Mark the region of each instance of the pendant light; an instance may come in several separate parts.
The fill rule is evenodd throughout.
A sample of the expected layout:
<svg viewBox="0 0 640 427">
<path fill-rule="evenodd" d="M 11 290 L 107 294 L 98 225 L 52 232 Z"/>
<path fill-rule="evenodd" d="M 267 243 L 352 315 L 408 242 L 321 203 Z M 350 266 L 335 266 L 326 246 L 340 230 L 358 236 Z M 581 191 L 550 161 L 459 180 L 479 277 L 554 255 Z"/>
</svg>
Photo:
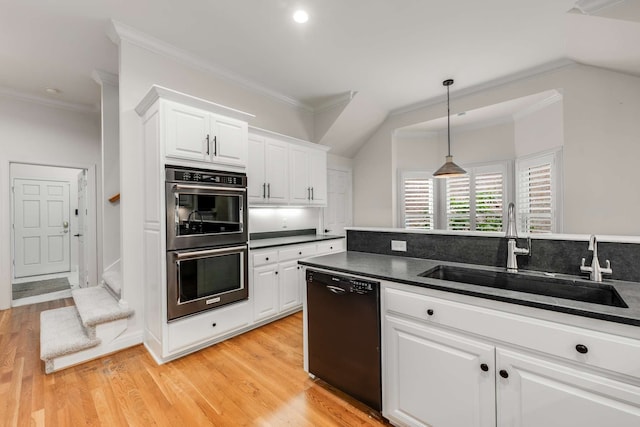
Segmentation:
<svg viewBox="0 0 640 427">
<path fill-rule="evenodd" d="M 466 171 L 454 163 L 451 153 L 451 143 L 450 118 L 449 95 L 449 87 L 454 83 L 454 79 L 448 79 L 442 82 L 447 89 L 447 118 L 448 140 L 448 154 L 444 165 L 439 168 L 433 175 L 436 178 L 444 178 L 457 177 L 466 175 Z"/>
</svg>

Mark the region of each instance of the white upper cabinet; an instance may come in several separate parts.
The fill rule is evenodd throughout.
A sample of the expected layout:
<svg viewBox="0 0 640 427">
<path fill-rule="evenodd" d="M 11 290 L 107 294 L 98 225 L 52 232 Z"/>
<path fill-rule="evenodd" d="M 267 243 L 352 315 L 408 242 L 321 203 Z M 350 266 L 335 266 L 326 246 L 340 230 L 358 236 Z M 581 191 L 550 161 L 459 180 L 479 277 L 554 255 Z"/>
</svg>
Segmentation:
<svg viewBox="0 0 640 427">
<path fill-rule="evenodd" d="M 249 203 L 253 205 L 296 205 L 327 206 L 327 154 L 329 148 L 257 128 L 252 128 L 249 136 L 248 175 L 248 191 Z"/>
<path fill-rule="evenodd" d="M 166 119 L 166 127 L 165 150 L 166 156 L 206 162 L 208 155 L 206 146 L 207 142 L 206 138 L 209 133 L 209 113 L 203 110 L 172 102 L 167 102 Z"/>
<path fill-rule="evenodd" d="M 289 152 L 290 174 L 290 191 L 291 203 L 295 204 L 324 206 L 327 202 L 327 156 L 325 151 L 317 150 L 302 146 L 295 146 L 291 145 Z"/>
<path fill-rule="evenodd" d="M 211 113 L 205 110 L 174 102 L 166 101 L 166 126 L 165 153 L 168 157 L 237 166 L 246 166 L 247 160 L 247 123 L 241 121 Z"/>
<path fill-rule="evenodd" d="M 249 139 L 248 174 L 248 195 L 250 204 L 276 204 L 280 205 L 289 203 L 288 158 L 288 144 L 271 138 L 250 134 Z"/>
<path fill-rule="evenodd" d="M 167 162 L 176 165 L 217 169 L 241 170 L 247 167 L 248 143 L 248 120 L 254 117 L 253 115 L 205 100 L 154 85 L 136 108 L 136 112 L 147 120 L 157 113 L 160 121 L 159 132 L 156 136 L 158 145 Z"/>
</svg>

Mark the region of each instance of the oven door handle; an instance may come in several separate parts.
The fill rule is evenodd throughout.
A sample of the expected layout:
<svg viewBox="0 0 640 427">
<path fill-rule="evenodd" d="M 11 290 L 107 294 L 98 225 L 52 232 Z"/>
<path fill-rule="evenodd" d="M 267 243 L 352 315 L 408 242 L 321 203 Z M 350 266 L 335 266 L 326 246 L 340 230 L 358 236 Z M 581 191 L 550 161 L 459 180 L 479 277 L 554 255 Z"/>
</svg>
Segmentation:
<svg viewBox="0 0 640 427">
<path fill-rule="evenodd" d="M 177 260 L 181 260 L 186 259 L 206 256 L 227 253 L 232 253 L 247 250 L 247 245 L 232 247 L 225 248 L 193 251 L 187 252 L 176 252 L 175 256 Z"/>
<path fill-rule="evenodd" d="M 173 187 L 174 190 L 198 190 L 221 191 L 227 191 L 246 192 L 246 188 L 228 187 L 204 186 L 206 185 L 192 185 L 174 184 Z"/>
</svg>

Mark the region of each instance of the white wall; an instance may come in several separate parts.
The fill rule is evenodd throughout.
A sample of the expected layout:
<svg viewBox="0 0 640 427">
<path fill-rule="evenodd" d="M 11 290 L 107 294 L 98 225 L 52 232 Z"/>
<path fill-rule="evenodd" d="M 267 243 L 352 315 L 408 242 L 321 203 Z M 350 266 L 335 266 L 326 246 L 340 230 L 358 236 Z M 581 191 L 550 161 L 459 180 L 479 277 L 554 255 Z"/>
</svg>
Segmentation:
<svg viewBox="0 0 640 427">
<path fill-rule="evenodd" d="M 250 125 L 306 140 L 313 140 L 313 118 L 311 114 L 276 99 L 252 92 L 232 82 L 223 80 L 202 69 L 198 69 L 152 52 L 122 39 L 119 50 L 120 62 L 119 78 L 120 88 L 120 127 L 121 237 L 121 269 L 123 284 L 122 296 L 137 313 L 130 321 L 128 332 L 134 333 L 143 329 L 142 316 L 144 306 L 143 279 L 142 210 L 142 171 L 140 166 L 144 155 L 142 148 L 142 128 L 141 121 L 134 109 L 153 84 L 165 87 L 257 115 Z"/>
<path fill-rule="evenodd" d="M 73 236 L 79 232 L 78 227 L 78 216 L 74 213 L 78 206 L 78 188 L 77 177 L 82 171 L 81 169 L 67 168 L 16 163 L 11 163 L 10 170 L 11 180 L 18 178 L 68 182 L 69 186 L 69 219 L 70 255 L 70 267 L 71 271 L 78 271 L 78 239 Z"/>
<path fill-rule="evenodd" d="M 515 153 L 516 157 L 520 157 L 560 147 L 564 144 L 564 130 L 563 103 L 561 99 L 559 101 L 521 117 L 517 117 L 514 124 L 515 144 Z"/>
<path fill-rule="evenodd" d="M 98 114 L 92 113 L 84 113 L 49 107 L 8 97 L 0 97 L 0 207 L 0 282 L 0 309 L 10 308 L 11 298 L 11 288 L 10 211 L 10 162 L 63 166 L 77 168 L 92 168 L 100 177 L 100 127 Z M 97 249 L 93 248 L 95 257 L 97 252 L 101 246 L 101 235 L 97 235 Z M 94 197 L 100 187 L 93 182 Z M 97 214 L 96 222 L 101 226 L 101 216 Z"/>
<path fill-rule="evenodd" d="M 102 191 L 104 195 L 100 203 L 103 214 L 103 243 L 102 260 L 104 269 L 111 267 L 118 271 L 119 266 L 117 262 L 120 257 L 120 202 L 111 203 L 108 199 L 120 192 L 120 166 L 119 143 L 119 94 L 117 76 L 113 76 L 103 72 L 99 72 L 93 77 L 101 87 L 101 130 L 102 140 L 101 147 L 102 169 Z"/>
<path fill-rule="evenodd" d="M 564 204 L 564 232 L 640 235 L 640 192 L 628 192 L 628 186 L 618 184 L 622 182 L 637 182 L 636 164 L 640 154 L 638 139 L 640 132 L 640 78 L 593 67 L 576 64 L 459 97 L 452 91 L 452 114 L 470 110 L 557 88 L 563 94 L 564 172 L 565 195 Z M 355 226 L 393 226 L 395 200 L 393 196 L 396 180 L 393 169 L 392 131 L 396 129 L 442 116 L 443 104 L 437 104 L 407 113 L 390 116 L 376 133 L 358 153 L 354 160 Z M 459 155 L 454 151 L 454 160 Z"/>
</svg>

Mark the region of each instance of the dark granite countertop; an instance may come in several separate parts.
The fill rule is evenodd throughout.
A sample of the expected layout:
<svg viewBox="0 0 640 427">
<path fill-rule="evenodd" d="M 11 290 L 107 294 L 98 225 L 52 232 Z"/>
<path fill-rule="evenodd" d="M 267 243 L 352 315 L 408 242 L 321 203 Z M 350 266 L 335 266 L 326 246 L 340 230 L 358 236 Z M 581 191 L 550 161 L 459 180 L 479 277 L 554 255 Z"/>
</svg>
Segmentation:
<svg viewBox="0 0 640 427">
<path fill-rule="evenodd" d="M 339 253 L 309 258 L 299 261 L 301 265 L 332 270 L 337 272 L 354 274 L 382 280 L 387 280 L 422 287 L 533 307 L 626 324 L 640 326 L 640 283 L 604 279 L 602 283 L 613 286 L 629 308 L 615 307 L 527 293 L 423 277 L 418 275 L 439 265 L 449 265 L 504 272 L 504 268 L 482 266 L 433 260 L 348 251 Z M 554 277 L 575 279 L 575 277 L 558 274 Z M 526 274 L 542 275 L 544 273 L 526 272 Z"/>
<path fill-rule="evenodd" d="M 259 249 L 273 247 L 307 243 L 311 243 L 328 240 L 340 239 L 344 239 L 345 236 L 321 234 L 303 234 L 305 235 L 300 235 L 280 237 L 255 239 L 250 240 L 249 245 L 249 249 Z"/>
</svg>

